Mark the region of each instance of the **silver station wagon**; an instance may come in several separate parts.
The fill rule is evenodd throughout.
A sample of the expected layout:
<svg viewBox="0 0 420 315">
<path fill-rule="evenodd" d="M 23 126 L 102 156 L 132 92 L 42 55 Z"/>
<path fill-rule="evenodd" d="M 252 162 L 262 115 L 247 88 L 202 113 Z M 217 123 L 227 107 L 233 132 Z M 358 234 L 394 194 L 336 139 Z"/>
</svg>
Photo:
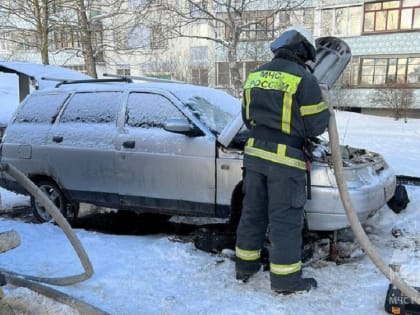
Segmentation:
<svg viewBox="0 0 420 315">
<path fill-rule="evenodd" d="M 21 103 L 7 127 L 1 143 L 1 162 L 10 163 L 23 172 L 44 191 L 69 220 L 77 216 L 80 203 L 85 203 L 103 207 L 147 213 L 223 218 L 240 215 L 242 200 L 242 167 L 243 149 L 247 134 L 240 116 L 240 101 L 225 92 L 205 87 L 176 83 L 149 82 L 144 83 L 102 82 L 95 79 L 89 83 L 81 82 L 67 82 L 56 87 L 33 92 Z M 362 222 L 375 211 L 384 206 L 394 193 L 396 181 L 395 175 L 380 155 L 364 150 L 343 147 L 345 174 L 353 203 Z M 331 231 L 349 226 L 340 198 L 333 172 L 328 143 L 318 140 L 314 147 L 314 158 L 311 175 L 311 199 L 306 203 L 307 225 L 310 230 Z M 9 175 L 1 173 L 0 186 L 18 193 L 27 193 Z M 50 221 L 50 217 L 32 197 L 31 203 L 36 217 L 41 221 Z"/>
</svg>

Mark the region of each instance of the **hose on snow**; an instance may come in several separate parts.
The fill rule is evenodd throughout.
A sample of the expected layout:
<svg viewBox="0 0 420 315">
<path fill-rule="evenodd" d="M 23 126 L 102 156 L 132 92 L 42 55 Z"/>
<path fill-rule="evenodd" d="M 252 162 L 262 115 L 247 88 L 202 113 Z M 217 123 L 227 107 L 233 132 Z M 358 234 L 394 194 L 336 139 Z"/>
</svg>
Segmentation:
<svg viewBox="0 0 420 315">
<path fill-rule="evenodd" d="M 390 281 L 394 285 L 405 295 L 415 301 L 420 301 L 420 293 L 410 286 L 394 271 L 387 265 L 377 253 L 374 247 L 367 236 L 356 214 L 352 204 L 344 174 L 343 164 L 339 144 L 337 127 L 334 110 L 331 113 L 328 129 L 333 162 L 334 171 L 337 184 L 342 202 L 352 229 L 357 239 L 364 250 L 375 265 Z"/>
<path fill-rule="evenodd" d="M 84 272 L 76 275 L 61 277 L 40 277 L 16 273 L 5 269 L 0 269 L 0 272 L 6 277 L 6 282 L 13 285 L 25 287 L 73 307 L 82 314 L 91 315 L 106 315 L 107 313 L 75 298 L 53 289 L 39 283 L 61 286 L 71 285 L 85 280 L 89 278 L 93 275 L 93 268 L 89 258 L 81 243 L 73 231 L 70 225 L 61 213 L 43 192 L 28 178 L 25 175 L 12 165 L 7 163 L 1 163 L 0 168 L 16 179 L 17 182 L 36 198 L 61 228 L 75 250 L 81 262 Z"/>
<path fill-rule="evenodd" d="M 6 275 L 7 282 L 12 285 L 20 287 L 25 287 L 40 294 L 50 298 L 56 301 L 67 305 L 78 311 L 81 315 L 111 315 L 104 311 L 97 308 L 96 307 L 78 299 L 40 283 L 22 278 L 9 275 Z"/>
<path fill-rule="evenodd" d="M 63 277 L 57 277 L 53 278 L 22 275 L 27 279 L 48 284 L 62 286 L 74 284 L 85 280 L 89 278 L 93 275 L 93 268 L 88 256 L 79 240 L 73 231 L 70 225 L 61 213 L 51 201 L 34 183 L 15 167 L 8 163 L 2 164 L 2 169 L 16 179 L 16 181 L 38 200 L 59 226 L 60 226 L 78 255 L 84 269 L 84 273 L 81 274 Z M 0 270 L 6 274 L 12 274 L 19 277 L 19 274 L 7 272 L 0 269 Z"/>
</svg>

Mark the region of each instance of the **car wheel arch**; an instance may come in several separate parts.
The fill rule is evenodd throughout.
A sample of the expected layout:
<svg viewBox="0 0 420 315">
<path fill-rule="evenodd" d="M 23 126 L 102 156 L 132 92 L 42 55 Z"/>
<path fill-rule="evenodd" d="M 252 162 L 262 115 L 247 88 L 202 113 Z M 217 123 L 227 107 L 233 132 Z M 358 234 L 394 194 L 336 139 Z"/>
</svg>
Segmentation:
<svg viewBox="0 0 420 315">
<path fill-rule="evenodd" d="M 42 190 L 46 187 L 53 190 L 53 191 L 57 196 L 59 204 L 55 204 L 59 210 L 67 220 L 71 221 L 77 218 L 79 208 L 77 203 L 71 200 L 66 192 L 55 180 L 48 176 L 42 175 L 36 175 L 34 176 L 30 176 L 31 181 Z M 31 205 L 34 215 L 40 223 L 46 222 L 52 220 L 48 220 L 48 214 L 46 215 L 42 213 L 43 211 L 39 209 L 34 196 L 31 196 Z"/>
</svg>

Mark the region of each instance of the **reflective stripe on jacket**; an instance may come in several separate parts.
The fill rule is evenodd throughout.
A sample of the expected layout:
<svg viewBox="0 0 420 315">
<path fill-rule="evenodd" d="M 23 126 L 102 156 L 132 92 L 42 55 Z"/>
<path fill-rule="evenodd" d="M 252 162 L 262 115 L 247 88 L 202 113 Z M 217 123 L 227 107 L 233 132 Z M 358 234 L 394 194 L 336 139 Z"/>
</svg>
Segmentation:
<svg viewBox="0 0 420 315">
<path fill-rule="evenodd" d="M 301 155 L 298 157 L 292 157 L 287 155 L 286 152 L 287 149 L 292 150 L 292 148 L 288 148 L 288 146 L 283 144 L 276 144 L 276 148 L 272 152 L 268 146 L 264 147 L 262 144 L 259 148 L 256 144 L 255 138 L 249 138 L 245 147 L 244 154 L 256 157 L 276 163 L 300 169 L 302 170 L 306 170 L 306 164 Z"/>
</svg>

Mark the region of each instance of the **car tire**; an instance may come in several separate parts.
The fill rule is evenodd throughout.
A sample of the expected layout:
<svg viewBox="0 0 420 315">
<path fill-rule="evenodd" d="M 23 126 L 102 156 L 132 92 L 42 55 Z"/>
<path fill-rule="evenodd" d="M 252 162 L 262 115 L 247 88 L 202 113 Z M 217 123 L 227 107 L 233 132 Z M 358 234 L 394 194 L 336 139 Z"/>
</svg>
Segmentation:
<svg viewBox="0 0 420 315">
<path fill-rule="evenodd" d="M 46 180 L 42 180 L 36 183 L 36 184 L 40 190 L 48 196 L 48 197 L 62 214 L 69 222 L 73 220 L 77 217 L 77 207 L 71 204 L 57 185 L 51 181 Z M 33 213 L 36 219 L 41 223 L 54 221 L 50 214 L 46 210 L 38 201 L 36 201 L 34 196 L 31 196 L 31 205 Z"/>
</svg>

